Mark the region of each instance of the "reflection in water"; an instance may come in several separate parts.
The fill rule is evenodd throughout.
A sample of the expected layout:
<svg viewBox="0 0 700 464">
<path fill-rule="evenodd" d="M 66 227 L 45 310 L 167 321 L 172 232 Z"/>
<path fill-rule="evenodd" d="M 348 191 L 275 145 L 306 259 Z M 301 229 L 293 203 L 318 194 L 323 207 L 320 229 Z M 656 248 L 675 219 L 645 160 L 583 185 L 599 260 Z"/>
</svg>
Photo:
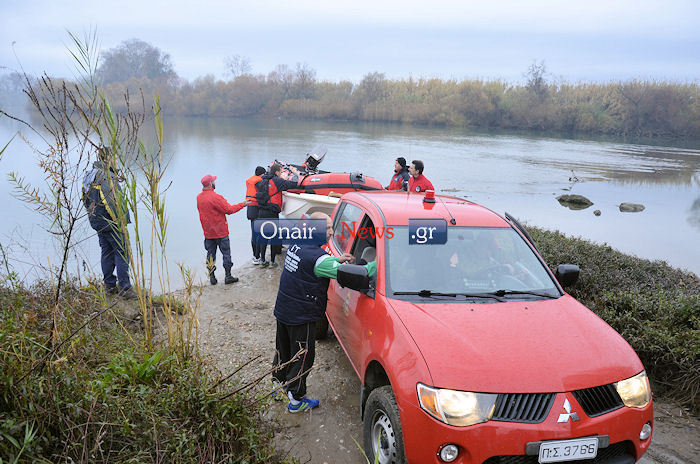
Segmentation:
<svg viewBox="0 0 700 464">
<path fill-rule="evenodd" d="M 619 211 L 622 212 L 640 212 L 645 210 L 645 206 L 642 204 L 624 202 L 619 205 Z"/>
<path fill-rule="evenodd" d="M 694 200 L 689 210 L 688 222 L 695 228 L 700 229 L 700 196 Z"/>
<path fill-rule="evenodd" d="M 243 201 L 246 180 L 257 167 L 274 159 L 301 160 L 310 149 L 321 143 L 329 148 L 321 168 L 333 171 L 359 171 L 388 183 L 397 156 L 424 161 L 427 175 L 439 191 L 480 203 L 498 212 L 509 211 L 532 224 L 595 240 L 643 257 L 667 259 L 672 264 L 688 268 L 700 274 L 700 248 L 679 245 L 698 242 L 700 235 L 700 145 L 684 149 L 631 144 L 625 141 L 576 140 L 452 129 L 416 127 L 407 125 L 301 121 L 166 117 L 164 153 L 170 161 L 165 181 L 172 185 L 167 192 L 169 223 L 168 252 L 172 262 L 181 262 L 203 275 L 201 229 L 194 199 L 201 188 L 199 180 L 205 173 L 219 175 L 221 193 L 231 201 Z M 13 232 L 20 224 L 36 232 L 26 253 L 16 253 L 23 262 L 44 262 L 55 251 L 44 233 L 34 227 L 36 216 L 13 197 L 10 184 L 0 182 L 0 212 L 9 220 L 0 225 L 0 241 L 7 250 L 16 235 L 30 236 Z M 0 165 L 0 177 L 15 170 L 34 183 L 44 180 L 28 147 L 16 141 L 7 149 Z M 250 261 L 249 224 L 244 213 L 228 217 L 234 263 L 237 267 Z M 563 193 L 586 195 L 601 213 L 596 219 L 592 210 L 574 211 L 556 205 L 555 197 Z M 90 271 L 99 273 L 99 249 L 91 239 L 82 243 Z M 20 126 L 0 117 L 0 146 L 4 145 Z M 623 215 L 617 207 L 626 200 L 646 205 L 645 213 Z M 180 274 L 174 268 L 170 275 Z M 145 143 L 153 146 L 152 138 Z"/>
<path fill-rule="evenodd" d="M 655 169 L 649 172 L 645 171 L 637 172 L 633 172 L 625 170 L 604 170 L 601 174 L 605 178 L 614 180 L 622 184 L 652 185 L 657 184 L 661 185 L 694 186 L 700 185 L 700 178 L 695 171 L 700 168 L 700 165 L 692 167 L 681 167 L 677 169 Z"/>
<path fill-rule="evenodd" d="M 574 170 L 587 180 L 613 180 L 620 184 L 695 186 L 700 185 L 700 152 L 696 150 L 670 147 L 661 147 L 626 145 L 614 145 L 601 150 L 600 146 L 591 146 L 591 151 L 587 153 L 585 149 L 586 143 L 579 148 L 581 155 L 577 160 L 545 157 L 530 157 L 523 159 L 524 162 L 542 167 L 555 167 L 566 171 Z"/>
<path fill-rule="evenodd" d="M 562 195 L 556 198 L 561 205 L 568 208 L 572 210 L 582 210 L 588 208 L 594 204 L 587 198 L 581 195 Z"/>
</svg>

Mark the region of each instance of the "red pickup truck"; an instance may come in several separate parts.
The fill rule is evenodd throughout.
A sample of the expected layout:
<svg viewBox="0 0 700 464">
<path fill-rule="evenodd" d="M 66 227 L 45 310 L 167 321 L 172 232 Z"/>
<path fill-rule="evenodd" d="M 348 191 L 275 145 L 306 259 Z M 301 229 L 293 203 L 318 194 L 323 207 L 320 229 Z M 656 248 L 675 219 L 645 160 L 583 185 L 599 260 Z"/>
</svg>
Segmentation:
<svg viewBox="0 0 700 464">
<path fill-rule="evenodd" d="M 508 215 L 503 217 L 486 208 L 456 197 L 384 192 L 347 192 L 334 210 L 334 235 L 326 247 L 336 257 L 346 251 L 354 255 L 358 264 L 343 264 L 328 291 L 327 319 L 362 383 L 361 405 L 365 451 L 371 462 L 390 463 L 544 463 L 561 462 L 633 464 L 650 446 L 653 422 L 652 397 L 644 367 L 631 347 L 616 331 L 562 289 L 578 279 L 578 266 L 561 264 L 554 275 L 543 261 L 527 231 Z M 414 227 L 426 221 L 445 225 L 440 231 Z M 362 263 L 377 260 L 377 274 L 370 277 Z M 443 233 L 442 240 L 430 241 Z"/>
</svg>

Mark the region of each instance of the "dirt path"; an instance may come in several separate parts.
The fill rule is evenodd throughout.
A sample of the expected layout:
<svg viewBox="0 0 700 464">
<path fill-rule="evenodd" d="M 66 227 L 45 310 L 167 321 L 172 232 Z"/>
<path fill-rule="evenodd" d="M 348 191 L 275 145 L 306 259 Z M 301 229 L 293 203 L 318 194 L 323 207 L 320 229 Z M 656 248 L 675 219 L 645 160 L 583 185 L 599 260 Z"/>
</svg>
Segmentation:
<svg viewBox="0 0 700 464">
<path fill-rule="evenodd" d="M 315 366 L 308 379 L 308 395 L 320 399 L 320 407 L 305 414 L 288 414 L 283 403 L 273 405 L 270 414 L 278 419 L 281 426 L 276 435 L 276 445 L 280 450 L 298 458 L 301 463 L 359 464 L 366 462 L 360 449 L 353 440 L 362 443 L 362 426 L 359 415 L 359 380 L 335 338 L 317 342 Z M 258 358 L 240 372 L 243 380 L 253 380 L 269 370 L 274 352 L 275 320 L 272 313 L 281 269 L 263 269 L 249 264 L 235 271 L 241 281 L 231 285 L 206 286 L 202 294 L 200 314 L 200 339 L 203 350 L 215 360 L 223 373 L 230 373 L 238 366 L 256 357 Z M 639 463 L 645 464 L 700 464 L 700 420 L 672 403 L 655 402 L 655 429 L 651 448 Z M 258 388 L 269 389 L 269 375 Z"/>
</svg>

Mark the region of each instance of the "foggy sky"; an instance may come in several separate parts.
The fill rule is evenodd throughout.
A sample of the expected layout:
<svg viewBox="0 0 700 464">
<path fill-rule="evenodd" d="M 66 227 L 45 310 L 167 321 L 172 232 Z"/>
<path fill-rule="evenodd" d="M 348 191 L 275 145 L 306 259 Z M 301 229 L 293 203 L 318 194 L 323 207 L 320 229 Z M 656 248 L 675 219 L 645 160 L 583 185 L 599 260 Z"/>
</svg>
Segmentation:
<svg viewBox="0 0 700 464">
<path fill-rule="evenodd" d="M 649 1 L 645 0 L 560 1 L 548 0 L 512 1 L 463 1 L 356 0 L 351 2 L 306 0 L 278 1 L 160 1 L 0 0 L 0 67 L 0 72 L 22 68 L 31 74 L 45 72 L 55 76 L 73 76 L 72 63 L 65 48 L 69 41 L 66 29 L 80 36 L 92 29 L 98 32 L 101 49 L 106 50 L 129 38 L 140 38 L 169 53 L 177 74 L 189 80 L 208 74 L 224 78 L 224 57 L 237 53 L 250 58 L 254 73 L 267 73 L 279 64 L 305 63 L 317 71 L 317 79 L 359 81 L 366 73 L 379 71 L 391 78 L 422 77 L 503 79 L 512 82 L 520 81 L 526 68 L 535 60 L 544 60 L 551 77 L 570 81 L 603 81 L 634 78 L 685 81 L 697 81 L 700 77 L 700 2 L 692 0 Z"/>
</svg>

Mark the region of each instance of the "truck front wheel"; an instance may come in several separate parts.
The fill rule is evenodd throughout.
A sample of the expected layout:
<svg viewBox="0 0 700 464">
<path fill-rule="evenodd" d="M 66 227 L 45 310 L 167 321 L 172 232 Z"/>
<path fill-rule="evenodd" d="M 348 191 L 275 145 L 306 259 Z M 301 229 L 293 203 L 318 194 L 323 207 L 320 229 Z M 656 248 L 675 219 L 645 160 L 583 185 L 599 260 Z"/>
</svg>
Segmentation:
<svg viewBox="0 0 700 464">
<path fill-rule="evenodd" d="M 402 464 L 406 462 L 399 412 L 391 386 L 387 385 L 375 389 L 371 392 L 367 400 L 364 417 L 363 430 L 365 451 L 370 462 L 377 462 L 381 464 Z"/>
</svg>

